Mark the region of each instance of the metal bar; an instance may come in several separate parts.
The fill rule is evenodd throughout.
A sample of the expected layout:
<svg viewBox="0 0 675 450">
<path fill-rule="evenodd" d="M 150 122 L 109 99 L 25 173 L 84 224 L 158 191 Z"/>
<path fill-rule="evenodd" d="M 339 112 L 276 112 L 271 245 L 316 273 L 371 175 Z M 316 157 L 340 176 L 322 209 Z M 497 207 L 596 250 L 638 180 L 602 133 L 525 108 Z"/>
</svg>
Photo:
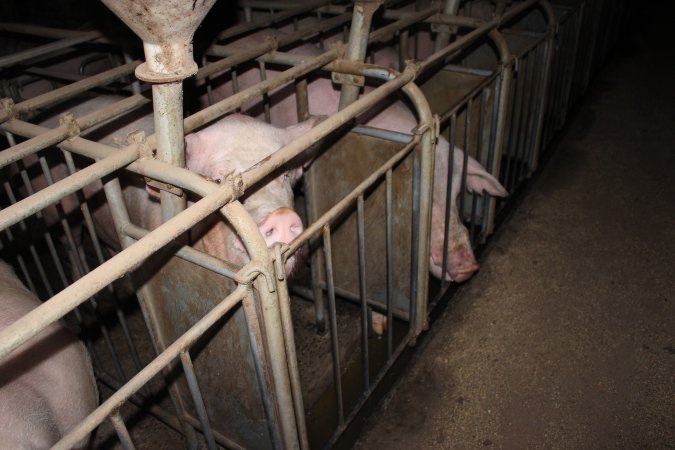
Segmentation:
<svg viewBox="0 0 675 450">
<path fill-rule="evenodd" d="M 277 290 L 279 298 L 280 310 L 284 339 L 289 369 L 289 375 L 291 384 L 300 448 L 306 450 L 310 448 L 308 439 L 304 405 L 303 401 L 301 381 L 299 375 L 299 371 L 291 311 L 290 306 L 291 299 L 288 292 L 288 286 L 286 281 L 284 268 L 286 262 L 281 253 L 280 245 L 277 243 L 274 247 L 274 251 L 277 270 Z"/>
<path fill-rule="evenodd" d="M 36 57 L 52 53 L 53 51 L 65 48 L 85 42 L 94 40 L 102 37 L 102 33 L 99 31 L 92 31 L 88 32 L 81 32 L 80 36 L 75 36 L 61 39 L 61 40 L 54 42 L 9 55 L 0 58 L 0 68 L 8 67 Z"/>
<path fill-rule="evenodd" d="M 257 21 L 245 23 L 226 29 L 218 35 L 217 40 L 222 40 L 249 32 L 259 28 L 267 27 L 292 17 L 331 3 L 326 0 L 317 0 L 319 1 L 308 2 L 301 6 L 296 8 L 295 7 L 286 11 L 272 15 L 270 17 Z"/>
<path fill-rule="evenodd" d="M 449 285 L 450 281 L 445 279 L 448 267 L 448 253 L 450 230 L 454 224 L 450 223 L 451 204 L 455 201 L 452 197 L 452 187 L 454 171 L 454 158 L 456 135 L 456 128 L 457 116 L 454 112 L 451 118 L 449 128 L 449 139 L 448 172 L 447 174 L 445 200 L 444 229 L 443 251 L 442 272 L 442 280 L 441 285 L 443 290 Z"/>
<path fill-rule="evenodd" d="M 78 95 L 90 89 L 104 85 L 133 72 L 140 63 L 140 61 L 132 61 L 132 62 L 87 78 L 51 91 L 14 105 L 11 112 L 15 115 L 19 115 L 28 111 L 32 111 L 59 103 Z M 9 118 L 9 111 L 0 108 L 0 124 Z"/>
<path fill-rule="evenodd" d="M 135 447 L 132 440 L 128 430 L 121 416 L 118 411 L 110 415 L 110 420 L 115 430 L 121 444 L 124 449 L 129 450 L 134 450 Z"/>
<path fill-rule="evenodd" d="M 359 283 L 359 288 L 361 312 L 361 339 L 362 355 L 364 392 L 368 393 L 370 389 L 369 374 L 368 339 L 368 310 L 366 298 L 366 278 L 365 245 L 364 212 L 364 199 L 362 194 L 357 197 L 357 235 L 358 257 Z"/>
<path fill-rule="evenodd" d="M 365 58 L 369 36 L 369 32 L 374 12 L 380 7 L 380 2 L 370 2 L 363 0 L 355 0 L 354 5 L 350 31 L 348 47 L 344 58 L 349 61 L 354 61 L 363 62 Z M 357 99 L 360 90 L 360 86 L 352 84 L 343 83 L 342 86 L 338 109 L 342 110 Z"/>
<path fill-rule="evenodd" d="M 207 446 L 208 450 L 216 450 L 217 447 L 212 430 L 204 402 L 195 373 L 193 364 L 188 350 L 184 349 L 179 355 L 183 367 L 183 371 L 190 391 L 192 396 L 193 403 L 199 419 Z"/>
<path fill-rule="evenodd" d="M 326 281 L 328 289 L 329 330 L 331 342 L 331 348 L 333 368 L 333 379 L 335 390 L 337 409 L 337 421 L 339 426 L 344 425 L 344 409 L 342 389 L 339 345 L 337 331 L 336 311 L 332 257 L 330 230 L 330 226 L 327 224 L 322 227 L 324 256 L 326 277 Z"/>
<path fill-rule="evenodd" d="M 251 346 L 250 345 L 259 390 L 260 390 L 264 413 L 270 438 L 274 448 L 280 448 L 282 444 L 281 432 L 279 428 L 279 422 L 276 418 L 279 413 L 276 408 L 273 396 L 270 391 L 273 385 L 267 360 L 265 356 L 266 352 L 264 346 L 262 332 L 260 324 L 260 315 L 256 306 L 256 301 L 250 286 L 248 291 L 242 302 L 242 306 L 246 321 L 247 329 Z"/>
<path fill-rule="evenodd" d="M 116 410 L 144 385 L 172 362 L 181 352 L 190 346 L 198 339 L 215 323 L 242 300 L 246 293 L 246 286 L 240 285 L 229 295 L 189 329 L 171 345 L 128 382 L 113 394 L 84 420 L 59 441 L 53 448 L 66 450 L 73 447 L 75 443 L 86 436 L 107 417 Z"/>
<path fill-rule="evenodd" d="M 73 128 L 66 123 L 47 131 L 0 152 L 0 167 L 4 166 L 19 159 L 55 144 L 67 138 L 72 137 Z M 85 115 L 74 120 L 78 133 L 86 130 L 94 126 L 109 120 L 120 116 L 128 112 L 136 109 L 150 102 L 150 100 L 140 95 L 134 95 L 106 107 Z"/>
<path fill-rule="evenodd" d="M 111 173 L 127 165 L 138 157 L 138 151 L 135 145 L 121 150 L 102 161 L 95 163 L 71 176 L 66 180 L 59 181 L 47 187 L 34 195 L 23 200 L 7 208 L 0 213 L 0 230 L 13 225 L 60 199 L 80 189 L 93 181 L 98 180 Z"/>
<path fill-rule="evenodd" d="M 393 315 L 393 272 L 394 268 L 393 263 L 393 205 L 392 182 L 392 169 L 386 171 L 385 180 L 385 203 L 386 225 L 386 301 L 387 327 L 387 362 L 391 359 L 393 352 L 393 330 L 394 326 Z"/>
</svg>

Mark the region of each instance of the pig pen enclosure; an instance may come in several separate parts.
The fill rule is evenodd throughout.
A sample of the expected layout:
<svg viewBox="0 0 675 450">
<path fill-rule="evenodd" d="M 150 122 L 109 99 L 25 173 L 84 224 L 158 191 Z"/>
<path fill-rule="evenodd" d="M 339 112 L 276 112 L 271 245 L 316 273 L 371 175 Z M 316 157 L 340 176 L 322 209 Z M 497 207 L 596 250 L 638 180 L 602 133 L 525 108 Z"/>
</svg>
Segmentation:
<svg viewBox="0 0 675 450">
<path fill-rule="evenodd" d="M 237 6 L 185 1 L 105 0 L 95 16 L 107 26 L 57 27 L 53 21 L 77 24 L 76 1 L 62 1 L 63 10 L 29 14 L 19 5 L 3 5 L 12 22 L 0 22 L 0 97 L 2 191 L 0 195 L 0 254 L 42 304 L 0 332 L 0 363 L 53 322 L 61 321 L 85 343 L 96 376 L 100 406 L 49 444 L 64 449 L 91 435 L 92 448 L 330 448 L 338 442 L 402 355 L 429 325 L 429 314 L 479 267 L 474 257 L 512 205 L 617 36 L 626 16 L 627 2 L 566 0 L 406 2 L 242 1 Z M 18 375 L 6 376 L 0 389 L 11 389 Z"/>
</svg>

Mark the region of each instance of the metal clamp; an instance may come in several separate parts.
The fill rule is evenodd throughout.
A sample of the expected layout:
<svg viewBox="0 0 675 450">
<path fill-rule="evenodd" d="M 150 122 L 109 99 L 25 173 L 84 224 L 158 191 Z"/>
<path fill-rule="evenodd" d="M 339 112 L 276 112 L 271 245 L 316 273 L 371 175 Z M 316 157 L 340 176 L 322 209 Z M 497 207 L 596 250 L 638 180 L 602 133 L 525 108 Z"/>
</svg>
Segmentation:
<svg viewBox="0 0 675 450">
<path fill-rule="evenodd" d="M 265 280 L 267 286 L 268 292 L 275 292 L 276 288 L 273 279 L 263 264 L 258 261 L 251 261 L 239 270 L 233 277 L 235 282 L 242 285 L 249 285 L 261 274 Z"/>
<path fill-rule="evenodd" d="M 68 130 L 68 137 L 69 139 L 80 135 L 81 131 L 79 124 L 71 112 L 66 112 L 59 117 L 59 122 L 61 126 L 66 126 Z"/>
<path fill-rule="evenodd" d="M 274 256 L 275 258 L 274 262 L 274 266 L 278 282 L 279 281 L 283 281 L 285 278 L 285 262 L 282 256 L 286 251 L 289 245 L 284 244 L 285 249 L 282 253 L 281 244 L 277 242 L 274 246 Z"/>
<path fill-rule="evenodd" d="M 226 176 L 224 180 L 231 185 L 232 190 L 233 194 L 233 198 L 238 198 L 243 195 L 245 191 L 243 179 L 241 172 L 235 172 Z"/>
<path fill-rule="evenodd" d="M 365 85 L 365 77 L 361 75 L 346 74 L 344 73 L 331 72 L 331 78 L 334 83 L 339 84 L 355 86 L 362 87 Z"/>
<path fill-rule="evenodd" d="M 14 109 L 14 101 L 10 98 L 4 98 L 0 100 L 0 123 L 10 120 L 15 118 Z"/>
<path fill-rule="evenodd" d="M 147 138 L 145 132 L 141 130 L 136 130 L 127 134 L 127 145 L 136 145 L 139 151 L 139 155 L 141 159 L 156 159 L 157 150 L 152 148 L 148 145 Z M 147 177 L 144 177 L 145 182 L 152 191 L 158 191 L 160 190 L 168 192 L 179 197 L 183 197 L 183 190 L 168 183 L 161 182 Z"/>
</svg>

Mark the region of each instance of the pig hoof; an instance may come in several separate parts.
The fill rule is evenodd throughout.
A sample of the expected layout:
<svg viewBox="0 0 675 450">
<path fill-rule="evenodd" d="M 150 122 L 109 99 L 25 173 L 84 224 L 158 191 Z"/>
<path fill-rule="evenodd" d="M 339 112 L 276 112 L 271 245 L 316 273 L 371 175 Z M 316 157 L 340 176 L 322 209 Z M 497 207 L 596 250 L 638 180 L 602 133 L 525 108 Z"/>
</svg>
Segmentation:
<svg viewBox="0 0 675 450">
<path fill-rule="evenodd" d="M 387 318 L 385 315 L 372 311 L 371 316 L 370 324 L 371 324 L 372 335 L 377 336 L 382 336 L 387 329 Z"/>
</svg>

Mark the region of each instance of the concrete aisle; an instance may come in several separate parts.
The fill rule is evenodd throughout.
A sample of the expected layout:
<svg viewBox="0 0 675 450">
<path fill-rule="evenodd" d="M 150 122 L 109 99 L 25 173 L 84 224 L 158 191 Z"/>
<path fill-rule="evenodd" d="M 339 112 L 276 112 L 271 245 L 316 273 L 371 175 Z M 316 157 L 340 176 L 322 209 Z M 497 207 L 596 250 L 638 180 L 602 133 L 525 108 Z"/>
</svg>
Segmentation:
<svg viewBox="0 0 675 450">
<path fill-rule="evenodd" d="M 657 13 L 619 45 L 606 67 L 596 76 L 580 108 L 570 117 L 564 137 L 513 217 L 502 227 L 480 272 L 460 292 L 433 327 L 399 384 L 367 423 L 356 449 L 434 449 L 475 448 L 652 449 L 675 448 L 675 175 L 675 55 L 671 28 L 675 7 L 664 0 L 650 10 Z"/>
</svg>

